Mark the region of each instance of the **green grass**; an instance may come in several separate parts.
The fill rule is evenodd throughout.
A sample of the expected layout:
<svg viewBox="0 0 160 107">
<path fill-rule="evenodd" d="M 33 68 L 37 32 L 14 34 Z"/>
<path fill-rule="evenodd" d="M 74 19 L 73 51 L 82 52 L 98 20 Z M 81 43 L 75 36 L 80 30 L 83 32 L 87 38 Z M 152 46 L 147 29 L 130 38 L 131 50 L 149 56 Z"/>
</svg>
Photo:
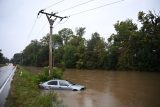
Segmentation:
<svg viewBox="0 0 160 107">
<path fill-rule="evenodd" d="M 42 90 L 38 88 L 38 83 L 37 85 L 38 77 L 36 74 L 32 73 L 21 67 L 17 67 L 17 71 L 16 71 L 11 85 L 11 89 L 8 97 L 7 100 L 5 107 L 64 107 L 64 106 L 61 101 L 58 101 L 55 93 L 51 92 L 47 94 L 41 94 L 41 92 Z"/>
</svg>

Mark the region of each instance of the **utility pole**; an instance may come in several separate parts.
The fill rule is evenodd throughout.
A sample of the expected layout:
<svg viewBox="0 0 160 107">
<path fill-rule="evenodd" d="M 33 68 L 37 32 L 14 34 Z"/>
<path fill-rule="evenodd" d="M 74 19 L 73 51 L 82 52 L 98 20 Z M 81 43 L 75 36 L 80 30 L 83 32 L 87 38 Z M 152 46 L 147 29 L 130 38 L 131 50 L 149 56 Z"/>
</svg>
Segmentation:
<svg viewBox="0 0 160 107">
<path fill-rule="evenodd" d="M 57 18 L 59 18 L 61 22 L 64 18 L 68 18 L 65 16 L 66 17 L 57 16 L 56 13 L 50 12 L 52 13 L 48 13 L 44 12 L 43 8 L 42 10 L 39 11 L 38 16 L 41 12 L 41 14 L 45 14 L 47 18 L 50 25 L 50 30 L 49 43 L 49 74 L 50 76 L 50 72 L 52 69 L 52 65 L 54 68 L 54 57 L 52 57 L 52 50 L 53 46 L 52 37 L 52 33 L 53 25 Z M 54 17 L 54 19 L 51 18 Z"/>
</svg>

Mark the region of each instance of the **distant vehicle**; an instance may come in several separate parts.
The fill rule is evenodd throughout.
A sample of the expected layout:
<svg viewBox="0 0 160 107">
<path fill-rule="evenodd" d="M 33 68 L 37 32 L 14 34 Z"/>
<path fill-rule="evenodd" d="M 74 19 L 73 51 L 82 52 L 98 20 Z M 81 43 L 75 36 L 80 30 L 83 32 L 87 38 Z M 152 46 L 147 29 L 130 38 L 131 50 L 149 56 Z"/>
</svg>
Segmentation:
<svg viewBox="0 0 160 107">
<path fill-rule="evenodd" d="M 71 83 L 71 82 L 66 80 L 54 79 L 55 80 L 50 80 L 46 82 L 42 83 L 39 84 L 39 87 L 44 89 L 48 89 L 49 91 L 49 89 L 60 90 L 65 90 L 80 91 L 84 90 L 87 88 L 85 86 Z"/>
</svg>

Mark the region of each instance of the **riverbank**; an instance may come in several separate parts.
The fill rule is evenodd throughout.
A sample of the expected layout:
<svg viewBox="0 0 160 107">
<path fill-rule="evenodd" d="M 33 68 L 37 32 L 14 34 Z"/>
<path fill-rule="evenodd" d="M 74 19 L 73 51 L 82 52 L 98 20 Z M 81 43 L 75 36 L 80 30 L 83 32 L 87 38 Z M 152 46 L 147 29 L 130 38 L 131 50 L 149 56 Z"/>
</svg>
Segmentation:
<svg viewBox="0 0 160 107">
<path fill-rule="evenodd" d="M 63 106 L 62 102 L 58 101 L 57 99 L 57 95 L 52 91 L 51 93 L 43 95 L 41 93 L 42 90 L 38 88 L 37 79 L 38 81 L 38 77 L 35 73 L 31 73 L 33 72 L 27 70 L 22 67 L 17 67 L 17 71 L 15 73 L 11 86 L 10 92 L 6 102 L 5 107 L 52 107 Z"/>
</svg>

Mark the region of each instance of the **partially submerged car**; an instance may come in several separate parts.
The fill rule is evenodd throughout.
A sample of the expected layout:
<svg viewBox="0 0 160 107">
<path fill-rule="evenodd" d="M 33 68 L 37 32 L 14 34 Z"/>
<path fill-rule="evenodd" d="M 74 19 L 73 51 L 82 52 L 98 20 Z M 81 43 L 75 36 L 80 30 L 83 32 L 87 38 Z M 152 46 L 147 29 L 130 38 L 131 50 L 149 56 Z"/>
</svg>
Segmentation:
<svg viewBox="0 0 160 107">
<path fill-rule="evenodd" d="M 87 88 L 85 86 L 71 83 L 70 81 L 57 79 L 52 79 L 54 80 L 50 80 L 46 82 L 42 83 L 39 84 L 40 88 L 47 89 L 62 90 L 66 90 L 79 91 L 84 90 Z"/>
</svg>

